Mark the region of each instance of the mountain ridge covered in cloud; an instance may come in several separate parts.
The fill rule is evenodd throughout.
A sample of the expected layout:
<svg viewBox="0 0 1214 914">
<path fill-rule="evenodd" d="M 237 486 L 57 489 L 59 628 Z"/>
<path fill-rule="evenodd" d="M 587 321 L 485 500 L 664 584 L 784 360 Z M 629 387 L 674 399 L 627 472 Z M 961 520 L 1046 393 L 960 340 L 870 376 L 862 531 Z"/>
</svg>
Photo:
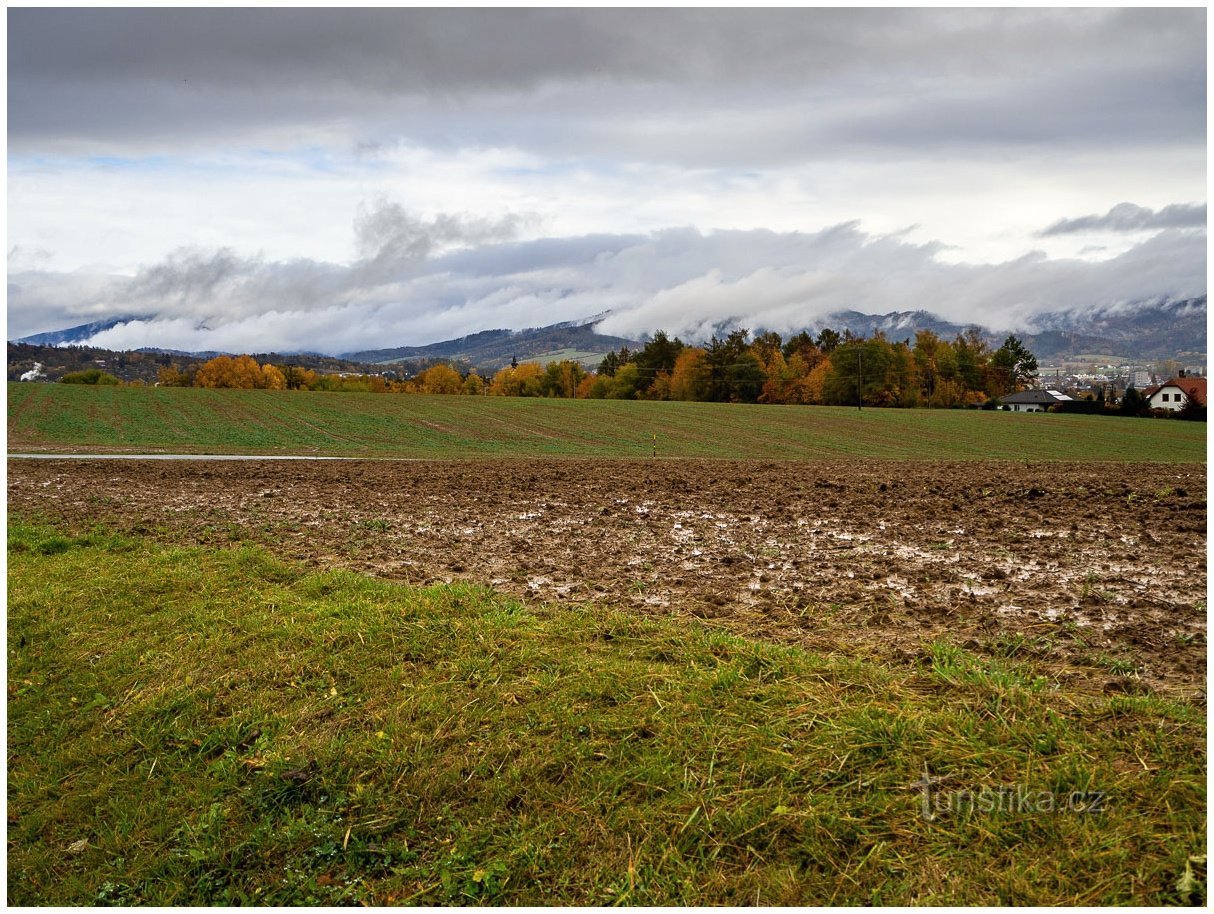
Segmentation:
<svg viewBox="0 0 1214 914">
<path fill-rule="evenodd" d="M 1190 300 L 1142 302 L 1115 308 L 1038 314 L 1035 327 L 1019 331 L 1026 343 L 1043 359 L 1096 352 L 1143 360 L 1180 357 L 1197 358 L 1204 363 L 1207 304 L 1205 296 Z M 648 335 L 635 339 L 599 334 L 596 329 L 609 315 L 599 315 L 584 321 L 564 322 L 545 327 L 515 329 L 495 328 L 423 346 L 404 346 L 331 354 L 351 362 L 382 364 L 438 359 L 463 362 L 482 369 L 496 370 L 517 357 L 522 360 L 575 351 L 593 354 L 581 360 L 593 365 L 601 355 L 624 346 L 637 348 Z M 912 340 L 923 329 L 948 340 L 969 329 L 976 329 L 993 345 L 1001 341 L 1001 334 L 975 324 L 965 325 L 949 321 L 925 311 L 865 315 L 854 311 L 826 315 L 797 329 L 816 334 L 826 327 L 867 337 L 879 332 L 892 340 Z M 126 316 L 15 340 L 37 345 L 91 345 L 102 332 L 141 318 Z M 739 326 L 725 321 L 715 331 L 722 337 Z M 745 327 L 756 334 L 770 328 Z M 182 352 L 146 346 L 157 351 Z"/>
<path fill-rule="evenodd" d="M 1205 228 L 1167 228 L 1148 233 L 1123 253 L 1101 260 L 1049 258 L 1039 252 L 998 264 L 947 262 L 940 243 L 915 243 L 898 234 L 870 234 L 853 221 L 814 232 L 671 229 L 649 233 L 516 240 L 518 220 L 491 221 L 442 214 L 429 221 L 416 219 L 390 203 L 359 217 L 361 257 L 348 264 L 242 256 L 230 250 L 182 249 L 130 276 L 21 270 L 9 274 L 10 334 L 14 337 L 123 313 L 146 316 L 100 330 L 90 343 L 112 349 L 155 347 L 187 351 L 314 350 L 335 354 L 393 345 L 424 345 L 496 327 L 535 327 L 603 315 L 599 332 L 632 340 L 661 329 L 690 341 L 704 341 L 725 324 L 795 332 L 822 316 L 843 312 L 929 311 L 949 321 L 1006 330 L 1032 330 L 1036 314 L 1124 307 L 1142 301 L 1192 299 L 1205 294 Z"/>
</svg>

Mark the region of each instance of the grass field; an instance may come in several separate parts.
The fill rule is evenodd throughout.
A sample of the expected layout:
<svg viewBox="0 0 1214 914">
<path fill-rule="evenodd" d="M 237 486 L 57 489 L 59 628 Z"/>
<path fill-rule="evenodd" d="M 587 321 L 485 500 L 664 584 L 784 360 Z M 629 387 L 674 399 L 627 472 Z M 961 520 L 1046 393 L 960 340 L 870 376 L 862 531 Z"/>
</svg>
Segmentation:
<svg viewBox="0 0 1214 914">
<path fill-rule="evenodd" d="M 813 459 L 847 458 L 962 460 L 992 459 L 1163 462 L 1205 462 L 1205 425 L 1198 423 L 1047 414 L 1034 415 L 976 411 L 892 410 L 663 402 L 593 401 L 112 387 L 9 383 L 8 390 L 8 446 L 10 451 L 85 450 L 235 454 L 307 454 L 377 457 L 530 457 L 547 456 L 648 457 L 656 434 L 658 457 Z"/>
<path fill-rule="evenodd" d="M 1205 713 L 1198 705 L 1145 694 L 1074 694 L 1028 662 L 981 658 L 943 640 L 899 666 L 747 640 L 673 618 L 643 618 L 588 605 L 527 604 L 475 586 L 408 587 L 341 571 L 309 571 L 252 548 L 169 548 L 98 532 L 75 535 L 10 516 L 8 615 L 8 900 L 10 904 L 619 903 L 644 904 L 1202 904 L 1205 899 Z M 300 397 L 299 402 L 340 405 L 350 398 Z M 214 406 L 211 396 L 171 401 Z"/>
</svg>

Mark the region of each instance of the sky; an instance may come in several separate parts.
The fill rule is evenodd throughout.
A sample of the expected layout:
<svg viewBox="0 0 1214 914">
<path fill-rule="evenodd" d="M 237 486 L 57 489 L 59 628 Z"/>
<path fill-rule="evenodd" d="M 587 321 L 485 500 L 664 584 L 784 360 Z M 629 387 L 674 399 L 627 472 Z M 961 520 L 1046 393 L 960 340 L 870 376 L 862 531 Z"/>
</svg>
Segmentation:
<svg viewBox="0 0 1214 914">
<path fill-rule="evenodd" d="M 432 342 L 496 327 L 521 328 L 598 317 L 602 332 L 635 337 L 661 329 L 697 341 L 728 325 L 791 332 L 845 308 L 874 314 L 919 309 L 997 330 L 1030 330 L 1041 312 L 1110 308 L 1206 293 L 1206 9 L 388 9 L 8 9 L 8 336 L 12 338 L 115 316 L 139 318 L 96 336 L 95 345 L 193 350 L 343 352 Z"/>
</svg>

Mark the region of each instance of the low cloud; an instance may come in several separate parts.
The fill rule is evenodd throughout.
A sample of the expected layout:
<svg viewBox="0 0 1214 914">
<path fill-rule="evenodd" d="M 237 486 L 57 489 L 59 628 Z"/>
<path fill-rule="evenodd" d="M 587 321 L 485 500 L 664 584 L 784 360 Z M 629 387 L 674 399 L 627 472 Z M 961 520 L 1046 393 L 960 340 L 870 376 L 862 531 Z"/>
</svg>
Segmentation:
<svg viewBox="0 0 1214 914">
<path fill-rule="evenodd" d="M 1120 233 L 1179 228 L 1205 228 L 1207 216 L 1207 204 L 1175 204 L 1164 207 L 1157 211 L 1130 203 L 1124 202 L 1116 205 L 1103 215 L 1088 215 L 1076 218 L 1060 220 L 1039 233 L 1041 237 L 1063 235 L 1084 232 L 1115 232 Z"/>
<path fill-rule="evenodd" d="M 518 236 L 522 228 L 535 222 L 534 217 L 512 214 L 493 220 L 456 214 L 440 214 L 430 220 L 423 220 L 410 213 L 399 203 L 382 199 L 372 206 L 360 205 L 354 223 L 357 250 L 361 260 L 359 269 L 369 276 L 386 277 L 405 269 L 414 267 L 433 255 L 454 248 L 476 246 L 511 240 Z"/>
<path fill-rule="evenodd" d="M 608 314 L 598 325 L 603 332 L 635 337 L 661 329 L 698 342 L 730 324 L 788 332 L 819 323 L 832 313 L 926 310 L 960 323 L 979 323 L 997 330 L 1033 329 L 1034 316 L 1046 312 L 1115 307 L 1147 299 L 1192 297 L 1206 293 L 1206 233 L 1170 227 L 1107 260 L 1052 259 L 1039 252 L 998 264 L 955 264 L 938 260 L 941 244 L 913 244 L 902 234 L 873 234 L 850 222 L 814 233 L 675 229 L 645 234 L 509 241 L 514 221 L 450 217 L 422 220 L 393 205 L 377 205 L 355 220 L 359 259 L 349 264 L 244 258 L 227 251 L 183 251 L 130 277 L 28 271 L 9 274 L 9 337 L 120 314 L 151 315 L 96 335 L 92 344 L 117 349 L 151 346 L 187 350 L 344 352 L 433 342 L 487 329 L 532 327 Z"/>
</svg>

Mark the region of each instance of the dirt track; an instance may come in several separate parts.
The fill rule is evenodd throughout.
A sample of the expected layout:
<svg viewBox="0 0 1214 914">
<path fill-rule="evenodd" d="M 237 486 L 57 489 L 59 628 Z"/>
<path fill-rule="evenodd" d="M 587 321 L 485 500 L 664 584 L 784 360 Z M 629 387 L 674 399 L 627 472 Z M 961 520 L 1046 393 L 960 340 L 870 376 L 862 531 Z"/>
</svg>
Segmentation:
<svg viewBox="0 0 1214 914">
<path fill-rule="evenodd" d="M 944 635 L 980 653 L 1039 661 L 1079 688 L 1132 691 L 1148 687 L 1205 698 L 1206 509 L 1205 466 L 927 463 L 820 464 L 688 461 L 343 462 L 314 464 L 8 461 L 9 510 L 66 520 L 79 528 L 98 521 L 172 542 L 259 541 L 285 557 L 418 582 L 475 580 L 527 599 L 607 602 L 644 611 L 692 615 L 750 635 L 915 663 L 927 643 Z"/>
</svg>

